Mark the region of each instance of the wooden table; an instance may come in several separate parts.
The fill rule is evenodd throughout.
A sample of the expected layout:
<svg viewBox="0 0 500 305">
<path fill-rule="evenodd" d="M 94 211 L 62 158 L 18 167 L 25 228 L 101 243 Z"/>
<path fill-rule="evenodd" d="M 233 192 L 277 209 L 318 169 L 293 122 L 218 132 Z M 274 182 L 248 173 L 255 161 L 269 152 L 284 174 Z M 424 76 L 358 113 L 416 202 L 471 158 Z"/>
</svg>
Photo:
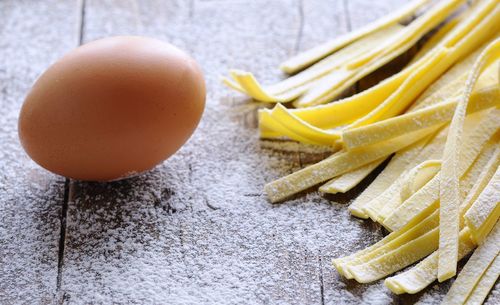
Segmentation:
<svg viewBox="0 0 500 305">
<path fill-rule="evenodd" d="M 255 115 L 256 105 L 222 86 L 219 77 L 232 67 L 255 71 L 259 78 L 269 82 L 282 77 L 275 67 L 288 56 L 362 25 L 393 10 L 406 1 L 332 0 L 144 0 L 0 0 L 0 304 L 7 304 L 129 304 L 404 304 L 414 303 L 437 304 L 449 287 L 450 282 L 436 285 L 415 296 L 395 296 L 383 287 L 382 281 L 369 285 L 362 285 L 340 278 L 330 265 L 332 258 L 348 254 L 371 244 L 382 237 L 383 231 L 375 224 L 350 217 L 345 206 L 362 188 L 326 199 L 314 192 L 279 205 L 271 205 L 262 194 L 263 184 L 327 156 L 329 151 L 319 151 L 293 142 L 283 143 L 259 141 Z M 70 181 L 47 172 L 29 160 L 20 147 L 17 136 L 17 116 L 25 94 L 37 76 L 61 55 L 82 43 L 103 37 L 123 34 L 135 34 L 155 37 L 175 44 L 192 54 L 203 67 L 208 87 L 207 106 L 202 122 L 193 137 L 176 155 L 149 173 L 129 180 L 104 184 Z M 488 301 L 493 305 L 498 298 L 497 288 Z"/>
</svg>

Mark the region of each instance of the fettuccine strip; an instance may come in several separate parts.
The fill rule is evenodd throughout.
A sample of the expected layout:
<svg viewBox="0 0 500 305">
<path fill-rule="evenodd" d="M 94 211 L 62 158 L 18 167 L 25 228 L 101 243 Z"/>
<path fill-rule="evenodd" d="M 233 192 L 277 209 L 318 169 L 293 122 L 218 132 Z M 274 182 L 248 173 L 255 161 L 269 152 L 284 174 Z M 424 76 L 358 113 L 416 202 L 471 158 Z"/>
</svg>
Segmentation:
<svg viewBox="0 0 500 305">
<path fill-rule="evenodd" d="M 466 89 L 461 99 L 458 104 L 450 126 L 450 130 L 444 150 L 442 167 L 440 175 L 440 217 L 441 221 L 440 228 L 440 235 L 438 279 L 441 282 L 455 275 L 458 249 L 458 239 L 459 221 L 458 212 L 460 199 L 459 188 L 459 164 L 460 152 L 462 148 L 461 138 L 468 104 L 474 86 L 482 70 L 500 57 L 500 39 L 497 39 L 486 48 L 473 68 L 466 85 Z M 497 11 L 500 12 L 500 6 L 497 6 Z"/>
</svg>

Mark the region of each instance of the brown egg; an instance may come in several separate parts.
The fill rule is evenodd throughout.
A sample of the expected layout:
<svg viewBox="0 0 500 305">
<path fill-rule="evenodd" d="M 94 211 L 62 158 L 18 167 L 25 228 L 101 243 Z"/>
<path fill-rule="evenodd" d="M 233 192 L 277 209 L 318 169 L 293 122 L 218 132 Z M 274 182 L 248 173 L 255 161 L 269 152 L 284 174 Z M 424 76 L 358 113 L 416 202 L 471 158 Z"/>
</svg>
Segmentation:
<svg viewBox="0 0 500 305">
<path fill-rule="evenodd" d="M 41 166 L 55 173 L 68 177 L 81 180 L 106 181 L 118 179 L 149 170 L 176 152 L 189 138 L 198 124 L 204 109 L 205 101 L 205 83 L 200 68 L 194 60 L 176 47 L 161 41 L 143 37 L 122 36 L 102 39 L 84 45 L 70 52 L 50 67 L 39 77 L 24 101 L 19 118 L 19 135 L 22 145 L 30 157 Z"/>
</svg>

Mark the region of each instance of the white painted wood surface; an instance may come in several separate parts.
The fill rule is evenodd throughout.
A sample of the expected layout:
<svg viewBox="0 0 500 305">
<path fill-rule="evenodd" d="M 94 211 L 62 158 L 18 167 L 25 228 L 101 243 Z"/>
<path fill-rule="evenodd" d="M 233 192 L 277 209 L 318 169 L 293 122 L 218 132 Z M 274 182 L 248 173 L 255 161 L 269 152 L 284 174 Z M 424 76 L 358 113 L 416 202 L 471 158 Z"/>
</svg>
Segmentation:
<svg viewBox="0 0 500 305">
<path fill-rule="evenodd" d="M 324 0 L 103 0 L 69 1 L 33 1 L 1 0 L 0 5 L 0 87 L 0 304 L 7 304 L 112 304 L 393 304 L 437 304 L 449 287 L 448 283 L 436 285 L 415 296 L 393 296 L 380 282 L 370 285 L 361 285 L 340 278 L 330 265 L 331 258 L 348 254 L 371 244 L 382 237 L 382 230 L 376 225 L 349 216 L 345 204 L 360 192 L 362 186 L 345 195 L 323 198 L 314 192 L 279 205 L 270 205 L 261 193 L 265 183 L 326 156 L 325 152 L 310 152 L 308 148 L 295 143 L 279 144 L 258 139 L 255 114 L 256 105 L 221 86 L 219 77 L 233 67 L 254 71 L 260 79 L 269 82 L 282 77 L 275 67 L 288 56 L 375 19 L 405 2 L 401 0 L 370 1 Z M 40 169 L 23 154 L 16 136 L 17 113 L 26 91 L 39 73 L 58 57 L 78 44 L 111 35 L 144 35 L 159 38 L 177 45 L 193 55 L 203 67 L 208 87 L 207 108 L 200 126 L 193 137 L 177 154 L 150 173 L 128 180 L 105 184 L 66 181 Z M 495 292 L 489 301 L 493 305 L 499 297 Z M 286 145 L 288 152 L 279 151 Z"/>
</svg>

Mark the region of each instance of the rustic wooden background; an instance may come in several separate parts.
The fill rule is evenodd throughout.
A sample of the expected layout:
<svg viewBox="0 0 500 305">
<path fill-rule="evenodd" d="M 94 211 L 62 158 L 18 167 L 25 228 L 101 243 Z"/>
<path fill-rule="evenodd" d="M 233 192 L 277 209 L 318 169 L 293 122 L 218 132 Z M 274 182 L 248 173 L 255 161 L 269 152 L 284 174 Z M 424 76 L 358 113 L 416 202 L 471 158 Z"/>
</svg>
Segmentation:
<svg viewBox="0 0 500 305">
<path fill-rule="evenodd" d="M 282 77 L 275 67 L 288 56 L 362 25 L 391 11 L 406 1 L 402 0 L 371 1 L 367 0 L 106 0 L 0 0 L 0 304 L 81 304 L 85 303 L 122 304 L 250 304 L 412 304 L 418 301 L 427 304 L 437 304 L 448 288 L 449 283 L 434 286 L 415 296 L 393 296 L 380 282 L 370 285 L 361 285 L 340 278 L 330 265 L 331 259 L 362 248 L 381 238 L 384 233 L 378 226 L 349 216 L 345 205 L 362 190 L 358 188 L 345 195 L 324 198 L 315 193 L 277 205 L 268 204 L 261 191 L 265 183 L 326 156 L 328 152 L 314 150 L 292 142 L 281 143 L 258 141 L 255 114 L 256 105 L 223 87 L 219 79 L 231 66 L 254 71 L 261 80 L 272 81 Z M 124 181 L 105 184 L 70 181 L 44 171 L 27 158 L 19 145 L 16 127 L 19 108 L 30 85 L 45 68 L 63 54 L 82 43 L 103 37 L 122 34 L 134 34 L 156 37 L 177 45 L 194 56 L 203 68 L 208 86 L 207 107 L 202 121 L 194 136 L 176 155 L 148 174 Z M 498 293 L 488 301 L 494 303 Z"/>
</svg>

